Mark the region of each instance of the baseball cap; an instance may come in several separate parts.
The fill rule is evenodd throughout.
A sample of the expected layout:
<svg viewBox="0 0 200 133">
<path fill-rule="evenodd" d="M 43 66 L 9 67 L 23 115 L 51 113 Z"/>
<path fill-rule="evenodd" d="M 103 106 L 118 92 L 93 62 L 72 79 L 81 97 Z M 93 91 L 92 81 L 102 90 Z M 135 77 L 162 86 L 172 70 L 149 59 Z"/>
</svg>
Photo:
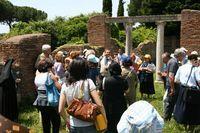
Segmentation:
<svg viewBox="0 0 200 133">
<path fill-rule="evenodd" d="M 94 63 L 98 63 L 99 62 L 99 58 L 97 58 L 94 54 L 90 54 L 89 56 L 88 54 L 87 61 Z"/>
<path fill-rule="evenodd" d="M 192 51 L 191 54 L 198 55 L 198 52 L 196 51 Z"/>
<path fill-rule="evenodd" d="M 121 60 L 123 64 L 124 63 L 129 63 L 131 60 L 132 59 L 128 56 L 122 56 Z"/>
</svg>

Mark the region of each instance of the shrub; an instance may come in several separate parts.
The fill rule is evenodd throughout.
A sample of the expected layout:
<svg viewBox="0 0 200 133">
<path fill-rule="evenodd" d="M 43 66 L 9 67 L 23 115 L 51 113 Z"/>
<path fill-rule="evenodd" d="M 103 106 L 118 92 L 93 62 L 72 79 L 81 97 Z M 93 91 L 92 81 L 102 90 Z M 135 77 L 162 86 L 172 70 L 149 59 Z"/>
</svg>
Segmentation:
<svg viewBox="0 0 200 133">
<path fill-rule="evenodd" d="M 59 46 L 70 42 L 71 43 L 87 43 L 87 22 L 89 19 L 89 17 L 94 15 L 97 13 L 91 13 L 93 14 L 85 15 L 81 15 L 73 17 L 67 19 L 63 17 L 57 17 L 55 20 L 51 21 L 33 21 L 28 23 L 24 22 L 21 22 L 14 24 L 12 29 L 11 29 L 10 33 L 7 34 L 7 36 L 13 36 L 26 34 L 37 33 L 46 33 L 50 34 L 52 39 L 52 43 L 53 47 L 57 47 Z"/>
<path fill-rule="evenodd" d="M 137 47 L 139 44 L 140 43 L 146 41 L 144 40 L 149 40 L 155 42 L 156 40 L 156 29 L 150 28 L 148 28 L 144 26 L 140 26 L 140 27 L 133 29 L 132 34 L 132 39 L 133 47 Z M 126 36 L 125 31 L 119 31 L 119 36 L 118 41 L 123 42 L 121 43 L 125 43 L 126 39 Z"/>
<path fill-rule="evenodd" d="M 141 26 L 137 28 L 132 32 L 133 43 L 133 47 L 137 47 L 139 43 L 146 41 L 144 40 L 149 40 L 155 42 L 156 42 L 156 29 L 151 28 L 147 28 L 143 26 Z"/>
</svg>

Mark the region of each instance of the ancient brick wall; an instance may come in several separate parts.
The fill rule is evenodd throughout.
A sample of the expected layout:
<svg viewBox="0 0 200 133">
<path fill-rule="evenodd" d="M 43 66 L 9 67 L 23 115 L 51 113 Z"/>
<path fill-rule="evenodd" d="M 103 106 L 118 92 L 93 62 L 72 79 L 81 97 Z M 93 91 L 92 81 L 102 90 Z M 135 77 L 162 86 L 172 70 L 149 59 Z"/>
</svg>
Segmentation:
<svg viewBox="0 0 200 133">
<path fill-rule="evenodd" d="M 166 52 L 173 53 L 176 48 L 180 47 L 180 39 L 175 36 L 165 36 L 164 39 L 164 51 Z"/>
<path fill-rule="evenodd" d="M 41 52 L 41 48 L 43 44 L 48 43 L 50 44 L 51 39 L 49 35 L 45 34 L 26 34 L 28 35 L 24 35 L 12 37 L 0 43 L 0 59 L 2 62 L 2 58 L 6 56 L 9 57 L 11 57 L 15 59 L 15 62 L 19 64 L 19 68 L 18 68 L 21 74 L 21 78 L 22 80 L 19 86 L 21 89 L 22 98 L 32 96 L 34 95 L 34 88 L 35 90 L 34 81 L 35 74 L 34 65 L 37 57 Z"/>
<path fill-rule="evenodd" d="M 100 16 L 95 16 L 90 18 L 88 22 L 88 28 L 87 26 L 88 32 L 88 40 L 89 44 L 93 45 L 94 46 L 101 46 L 106 48 L 110 48 L 111 43 L 110 41 L 110 37 L 111 37 L 109 24 L 106 24 L 105 21 L 106 16 L 104 15 L 98 15 Z"/>
<path fill-rule="evenodd" d="M 190 52 L 194 50 L 197 50 L 195 51 L 200 52 L 200 11 L 194 10 L 183 10 L 181 14 L 181 34 L 180 45 L 186 48 Z"/>
<path fill-rule="evenodd" d="M 85 49 L 93 49 L 96 53 L 95 52 L 96 56 L 101 56 L 104 50 L 104 47 L 100 46 L 95 46 L 85 45 L 81 44 L 83 45 L 72 45 L 66 44 L 64 45 L 63 45 L 59 47 L 52 52 L 52 55 L 55 56 L 55 54 L 59 51 L 65 51 L 69 53 L 72 51 L 80 51 L 81 52 Z"/>
</svg>

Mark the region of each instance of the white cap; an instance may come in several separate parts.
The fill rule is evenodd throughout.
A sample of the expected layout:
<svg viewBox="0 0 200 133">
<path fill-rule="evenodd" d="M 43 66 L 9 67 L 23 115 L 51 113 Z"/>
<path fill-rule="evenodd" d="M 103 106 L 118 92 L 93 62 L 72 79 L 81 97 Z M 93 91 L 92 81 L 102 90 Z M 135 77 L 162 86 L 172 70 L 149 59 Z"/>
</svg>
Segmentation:
<svg viewBox="0 0 200 133">
<path fill-rule="evenodd" d="M 44 51 L 50 49 L 52 47 L 48 44 L 44 44 L 43 46 L 42 44 L 42 51 Z"/>
<path fill-rule="evenodd" d="M 188 50 L 186 48 L 182 47 L 179 49 L 186 53 Z"/>
<path fill-rule="evenodd" d="M 193 51 L 192 50 L 191 55 L 198 55 L 198 52 L 197 51 Z"/>
</svg>

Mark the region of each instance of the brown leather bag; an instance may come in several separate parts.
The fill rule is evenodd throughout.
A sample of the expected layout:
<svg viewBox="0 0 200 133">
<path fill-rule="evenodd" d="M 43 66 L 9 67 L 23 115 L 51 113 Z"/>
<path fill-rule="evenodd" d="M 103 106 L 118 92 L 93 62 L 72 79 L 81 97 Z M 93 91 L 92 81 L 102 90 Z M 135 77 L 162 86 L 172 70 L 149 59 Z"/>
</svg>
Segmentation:
<svg viewBox="0 0 200 133">
<path fill-rule="evenodd" d="M 96 119 L 96 115 L 98 114 L 98 111 L 99 113 L 97 105 L 91 102 L 87 102 L 79 99 L 73 99 L 72 103 L 70 105 L 67 109 L 68 114 L 69 114 L 75 117 L 76 118 L 80 119 L 84 121 L 92 122 Z"/>
<path fill-rule="evenodd" d="M 74 117 L 84 121 L 93 122 L 95 121 L 97 114 L 101 113 L 100 112 L 100 111 L 97 105 L 93 103 L 90 101 L 86 101 L 82 100 L 83 97 L 78 99 L 74 98 L 70 105 L 68 106 L 67 111 L 69 115 L 74 116 Z M 83 92 L 83 87 L 84 83 L 83 81 L 81 88 L 81 92 Z"/>
</svg>

